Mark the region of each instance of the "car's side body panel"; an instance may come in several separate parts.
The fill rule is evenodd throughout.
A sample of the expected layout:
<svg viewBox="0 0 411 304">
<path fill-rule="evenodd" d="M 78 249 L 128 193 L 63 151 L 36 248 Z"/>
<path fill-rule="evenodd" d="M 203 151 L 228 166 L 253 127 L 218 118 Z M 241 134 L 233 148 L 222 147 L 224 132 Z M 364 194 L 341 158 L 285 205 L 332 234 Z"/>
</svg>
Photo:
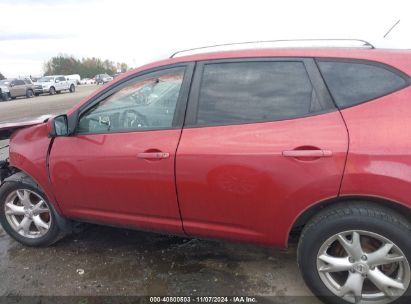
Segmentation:
<svg viewBox="0 0 411 304">
<path fill-rule="evenodd" d="M 330 198 L 357 195 L 381 197 L 411 207 L 410 193 L 411 171 L 410 141 L 411 87 L 354 107 L 310 117 L 281 121 L 227 126 L 183 129 L 176 160 L 176 171 L 178 202 L 175 191 L 174 161 L 180 130 L 160 131 L 177 141 L 168 147 L 171 157 L 162 163 L 160 170 L 144 169 L 147 179 L 138 178 L 145 186 L 139 184 L 131 185 L 140 192 L 149 191 L 152 195 L 163 196 L 152 205 L 147 206 L 151 218 L 127 214 L 126 208 L 116 214 L 112 206 L 106 206 L 113 214 L 90 208 L 84 213 L 81 191 L 88 191 L 87 186 L 98 174 L 107 177 L 101 187 L 108 202 L 112 195 L 107 187 L 113 183 L 116 191 L 122 190 L 133 181 L 126 171 L 137 172 L 131 163 L 131 156 L 143 151 L 116 151 L 121 141 L 129 146 L 149 149 L 153 146 L 142 146 L 142 140 L 164 142 L 155 136 L 155 132 L 143 132 L 131 142 L 120 134 L 108 140 L 104 135 L 96 135 L 94 143 L 85 149 L 82 145 L 82 138 L 77 138 L 78 149 L 64 149 L 64 141 L 74 139 L 70 137 L 56 138 L 62 144 L 57 151 L 52 149 L 50 170 L 53 186 L 49 182 L 47 170 L 50 141 L 46 124 L 36 126 L 16 131 L 11 139 L 10 158 L 11 165 L 27 173 L 42 187 L 51 201 L 55 203 L 54 190 L 58 191 L 63 198 L 63 214 L 68 217 L 126 226 L 179 233 L 183 232 L 178 212 L 183 214 L 185 231 L 190 235 L 224 238 L 286 247 L 290 228 L 300 214 L 309 207 Z M 221 59 L 274 57 L 341 58 L 372 60 L 389 65 L 411 75 L 410 51 L 326 49 L 271 49 L 210 53 L 169 59 L 144 66 L 123 75 L 86 98 L 67 113 L 75 117 L 79 109 L 86 107 L 97 96 L 126 79 L 147 70 L 177 63 Z M 306 162 L 282 156 L 283 151 L 292 150 L 305 145 L 332 151 L 332 156 Z M 90 167 L 82 166 L 81 162 L 71 164 L 78 172 L 69 180 L 70 170 L 60 166 L 74 155 L 86 156 L 94 164 Z M 115 151 L 118 158 L 108 167 L 103 166 L 114 161 L 107 158 L 106 151 Z M 101 194 L 90 191 L 88 197 Z M 154 179 L 164 186 L 157 188 Z M 100 149 L 102 142 L 107 150 Z M 345 154 L 349 145 L 348 159 Z M 126 194 L 121 201 L 128 200 Z M 346 159 L 345 174 L 342 179 Z"/>
<path fill-rule="evenodd" d="M 411 99 L 411 86 L 384 97 L 350 108 L 345 109 L 341 111 L 348 128 L 350 139 L 350 148 L 345 172 L 341 189 L 341 195 L 345 196 L 356 195 L 365 195 L 379 197 L 398 202 L 411 208 L 411 109 L 410 105 Z"/>
<path fill-rule="evenodd" d="M 190 235 L 223 238 L 286 247 L 290 227 L 301 210 L 318 201 L 337 196 L 343 172 L 348 145 L 347 131 L 339 112 L 335 111 L 327 114 L 290 120 L 262 123 L 200 128 L 184 128 L 179 146 L 176 163 L 176 176 L 179 200 L 185 231 Z M 310 146 L 332 151 L 331 157 L 301 159 L 283 156 L 283 152 L 306 146 Z"/>
</svg>

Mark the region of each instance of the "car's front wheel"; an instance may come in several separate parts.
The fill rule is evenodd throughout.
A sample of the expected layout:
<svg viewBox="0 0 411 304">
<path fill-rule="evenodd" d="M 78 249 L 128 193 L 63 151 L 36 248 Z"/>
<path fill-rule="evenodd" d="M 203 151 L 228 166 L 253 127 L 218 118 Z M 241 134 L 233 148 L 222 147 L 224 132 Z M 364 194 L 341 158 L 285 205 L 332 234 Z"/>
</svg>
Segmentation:
<svg viewBox="0 0 411 304">
<path fill-rule="evenodd" d="M 63 235 L 57 222 L 56 214 L 52 206 L 48 201 L 44 193 L 38 188 L 22 182 L 10 181 L 3 184 L 0 188 L 0 222 L 7 233 L 22 244 L 29 246 L 47 246 L 57 241 Z"/>
<path fill-rule="evenodd" d="M 326 209 L 315 217 L 304 229 L 298 246 L 298 263 L 306 283 L 314 293 L 327 303 L 408 303 L 411 298 L 411 276 L 410 263 L 411 259 L 410 224 L 400 215 L 390 210 L 367 203 L 359 203 L 357 204 L 348 204 Z"/>
<path fill-rule="evenodd" d="M 75 86 L 72 84 L 69 89 L 70 92 L 73 93 L 75 92 Z"/>
</svg>

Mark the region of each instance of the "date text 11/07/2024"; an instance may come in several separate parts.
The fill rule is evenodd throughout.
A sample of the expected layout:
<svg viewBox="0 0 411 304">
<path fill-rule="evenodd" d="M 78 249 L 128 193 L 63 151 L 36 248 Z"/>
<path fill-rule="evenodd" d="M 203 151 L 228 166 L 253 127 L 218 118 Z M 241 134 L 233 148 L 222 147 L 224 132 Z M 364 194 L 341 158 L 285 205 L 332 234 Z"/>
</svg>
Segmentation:
<svg viewBox="0 0 411 304">
<path fill-rule="evenodd" d="M 191 303 L 189 302 L 196 303 L 260 303 L 256 297 L 242 296 L 233 296 L 229 297 L 221 296 L 217 297 L 209 296 L 197 296 L 193 297 L 187 296 L 180 297 L 150 297 L 150 303 Z"/>
</svg>

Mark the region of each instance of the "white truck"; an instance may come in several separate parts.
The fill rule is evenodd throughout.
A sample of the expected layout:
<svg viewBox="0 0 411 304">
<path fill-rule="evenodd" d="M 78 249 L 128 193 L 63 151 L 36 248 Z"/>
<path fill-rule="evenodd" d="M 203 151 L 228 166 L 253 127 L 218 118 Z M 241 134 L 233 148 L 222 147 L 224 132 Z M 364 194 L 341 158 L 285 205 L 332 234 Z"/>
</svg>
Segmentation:
<svg viewBox="0 0 411 304">
<path fill-rule="evenodd" d="M 71 93 L 75 92 L 76 86 L 76 80 L 71 80 L 62 75 L 53 75 L 51 76 L 45 76 L 37 80 L 34 84 L 35 85 L 34 90 L 34 94 L 39 95 L 45 93 L 52 95 L 59 93 L 66 90 L 70 91 Z"/>
<path fill-rule="evenodd" d="M 80 83 L 81 78 L 79 74 L 73 74 L 71 75 L 67 75 L 65 76 L 67 80 L 72 80 L 76 82 L 76 85 L 79 85 Z"/>
</svg>

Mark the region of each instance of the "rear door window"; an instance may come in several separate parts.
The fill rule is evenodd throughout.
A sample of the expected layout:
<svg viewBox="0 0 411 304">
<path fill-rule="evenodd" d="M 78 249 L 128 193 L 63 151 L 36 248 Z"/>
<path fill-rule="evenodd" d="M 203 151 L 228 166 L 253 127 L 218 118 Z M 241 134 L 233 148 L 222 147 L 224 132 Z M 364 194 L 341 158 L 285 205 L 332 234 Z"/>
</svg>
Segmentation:
<svg viewBox="0 0 411 304">
<path fill-rule="evenodd" d="M 336 103 L 339 108 L 344 108 L 356 105 L 391 93 L 403 88 L 409 84 L 409 78 L 405 75 L 398 71 L 382 64 L 368 62 L 348 62 L 340 61 L 318 60 L 318 64 L 325 81 Z"/>
<path fill-rule="evenodd" d="M 222 125 L 272 121 L 296 118 L 313 114 L 325 110 L 319 102 L 317 94 L 311 82 L 303 61 L 254 61 L 246 62 L 210 63 L 204 65 L 199 93 L 197 117 L 197 125 Z"/>
</svg>

